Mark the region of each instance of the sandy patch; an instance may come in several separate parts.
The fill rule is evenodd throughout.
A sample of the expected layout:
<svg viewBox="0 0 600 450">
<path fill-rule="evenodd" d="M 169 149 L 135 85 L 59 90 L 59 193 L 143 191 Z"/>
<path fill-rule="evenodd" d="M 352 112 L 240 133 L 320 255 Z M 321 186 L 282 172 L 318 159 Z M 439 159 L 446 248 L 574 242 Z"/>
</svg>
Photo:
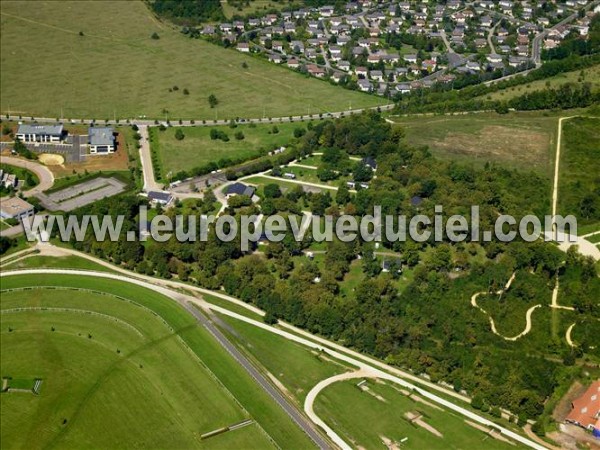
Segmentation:
<svg viewBox="0 0 600 450">
<path fill-rule="evenodd" d="M 425 422 L 424 422 L 422 414 L 417 412 L 408 412 L 404 415 L 410 422 L 423 428 L 438 437 L 443 437 L 443 434 L 433 427 Z"/>
<path fill-rule="evenodd" d="M 384 436 L 380 436 L 381 439 L 384 444 L 388 449 L 389 450 L 399 450 L 400 448 L 400 446 L 395 442 L 388 438 Z"/>
<path fill-rule="evenodd" d="M 49 153 L 43 153 L 38 155 L 38 157 L 39 161 L 48 166 L 64 165 L 64 158 L 62 155 Z"/>
</svg>

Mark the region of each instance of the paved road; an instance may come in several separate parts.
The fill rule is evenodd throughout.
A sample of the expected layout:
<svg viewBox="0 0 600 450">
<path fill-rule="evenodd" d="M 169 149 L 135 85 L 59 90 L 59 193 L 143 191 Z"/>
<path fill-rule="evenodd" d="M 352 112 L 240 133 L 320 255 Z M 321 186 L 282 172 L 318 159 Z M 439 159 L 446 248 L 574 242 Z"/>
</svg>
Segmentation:
<svg viewBox="0 0 600 450">
<path fill-rule="evenodd" d="M 36 174 L 39 180 L 39 184 L 30 190 L 23 191 L 23 195 L 27 197 L 36 195 L 51 188 L 54 182 L 54 176 L 50 170 L 45 166 L 37 162 L 19 158 L 7 156 L 0 156 L 0 163 L 14 166 L 26 169 Z"/>
<path fill-rule="evenodd" d="M 142 168 L 144 185 L 143 189 L 147 192 L 152 191 L 162 191 L 163 187 L 161 184 L 156 181 L 153 168 L 149 136 L 148 125 L 140 124 L 138 127 L 138 131 L 141 136 L 140 143 L 140 157 Z"/>
<path fill-rule="evenodd" d="M 176 301 L 198 320 L 201 326 L 207 329 L 217 341 L 257 383 L 288 415 L 311 439 L 320 449 L 330 449 L 331 447 L 314 427 L 283 395 L 280 391 L 269 382 L 266 378 L 228 339 L 202 312 L 191 304 L 197 304 L 202 307 L 206 307 L 206 303 L 195 298 L 139 279 L 134 279 L 126 276 L 94 271 L 79 270 L 37 269 L 25 269 L 21 270 L 0 272 L 0 277 L 31 274 L 62 274 L 66 272 L 73 275 L 98 277 L 118 280 L 131 283 L 160 293 Z"/>
</svg>

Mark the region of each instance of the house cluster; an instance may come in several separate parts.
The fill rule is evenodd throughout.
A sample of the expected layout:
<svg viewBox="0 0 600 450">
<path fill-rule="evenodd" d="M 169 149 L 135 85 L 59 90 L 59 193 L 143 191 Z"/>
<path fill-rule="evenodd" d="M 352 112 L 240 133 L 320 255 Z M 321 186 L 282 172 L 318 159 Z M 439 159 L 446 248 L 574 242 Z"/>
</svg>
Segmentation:
<svg viewBox="0 0 600 450">
<path fill-rule="evenodd" d="M 63 124 L 26 124 L 20 123 L 15 137 L 24 143 L 37 144 L 60 144 L 65 143 L 68 139 L 68 132 L 64 128 Z M 116 152 L 116 136 L 113 128 L 107 127 L 92 126 L 88 128 L 87 139 L 87 144 L 89 148 L 89 153 L 99 155 L 110 154 Z"/>
<path fill-rule="evenodd" d="M 479 0 L 472 2 L 461 0 L 449 0 L 443 4 L 428 0 L 406 1 L 384 1 L 358 0 L 332 6 L 299 9 L 216 25 L 207 25 L 200 32 L 212 39 L 220 39 L 244 53 L 255 52 L 263 53 L 272 63 L 281 64 L 317 77 L 352 86 L 363 91 L 386 95 L 409 92 L 413 89 L 432 86 L 435 82 L 451 83 L 459 74 L 508 69 L 513 70 L 525 68 L 532 57 L 533 38 L 540 32 L 555 25 L 581 7 L 589 0 Z M 544 42 L 547 47 L 555 45 L 573 30 L 584 37 L 588 33 L 590 15 L 586 16 L 548 33 Z"/>
<path fill-rule="evenodd" d="M 16 175 L 5 171 L 2 169 L 0 169 L 0 186 L 3 186 L 4 188 L 17 190 L 20 185 L 20 181 Z"/>
</svg>

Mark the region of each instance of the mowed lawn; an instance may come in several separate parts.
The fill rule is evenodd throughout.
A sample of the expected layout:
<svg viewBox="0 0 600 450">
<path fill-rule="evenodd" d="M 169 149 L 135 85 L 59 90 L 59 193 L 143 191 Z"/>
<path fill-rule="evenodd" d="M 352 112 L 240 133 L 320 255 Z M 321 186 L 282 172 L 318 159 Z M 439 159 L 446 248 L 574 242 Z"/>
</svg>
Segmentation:
<svg viewBox="0 0 600 450">
<path fill-rule="evenodd" d="M 367 384 L 369 391 L 361 391 L 356 385 L 360 379 L 334 383 L 322 391 L 315 400 L 315 412 L 347 442 L 352 443 L 354 447 L 371 449 L 387 447 L 382 442 L 388 440 L 397 445 L 388 445 L 388 448 L 417 449 L 463 449 L 474 448 L 499 449 L 520 448 L 496 440 L 466 423 L 462 417 L 410 399 L 399 391 L 400 387 L 389 384 L 382 385 L 369 380 Z M 423 415 L 423 421 L 434 428 L 444 436 L 440 437 L 421 427 L 406 420 L 405 414 L 410 412 Z"/>
<path fill-rule="evenodd" d="M 577 217 L 579 226 L 584 226 L 581 231 L 590 232 L 600 230 L 600 119 L 576 117 L 562 122 L 563 132 L 561 150 L 561 160 L 559 178 L 558 203 L 558 214 L 566 215 L 573 214 Z M 590 206 L 586 207 L 587 202 Z"/>
<path fill-rule="evenodd" d="M 596 65 L 586 69 L 558 74 L 552 77 L 546 79 L 534 81 L 533 82 L 500 90 L 482 97 L 494 100 L 508 100 L 526 93 L 545 89 L 549 87 L 555 89 L 568 82 L 577 83 L 582 83 L 589 82 L 592 86 L 592 91 L 596 91 L 600 90 L 600 65 Z"/>
<path fill-rule="evenodd" d="M 3 290 L 24 286 L 68 286 L 120 295 L 131 301 L 85 291 L 37 289 L 25 291 L 3 292 L 1 297 L 2 345 L 1 375 L 21 380 L 43 378 L 40 396 L 16 392 L 3 393 L 1 407 L 1 435 L 3 448 L 36 448 L 52 446 L 79 448 L 273 448 L 272 437 L 279 447 L 311 447 L 310 441 L 270 398 L 256 387 L 253 381 L 195 320 L 190 314 L 158 293 L 124 282 L 66 275 L 13 276 L 2 280 Z M 199 435 L 229 425 L 248 418 L 256 420 L 253 425 L 204 440 Z"/>
<path fill-rule="evenodd" d="M 557 117 L 537 112 L 531 113 L 511 113 L 504 115 L 492 113 L 471 114 L 456 116 L 417 117 L 413 118 L 394 117 L 395 122 L 402 126 L 406 134 L 406 140 L 411 144 L 419 146 L 428 146 L 433 153 L 440 158 L 461 160 L 483 166 L 487 162 L 501 164 L 511 168 L 537 171 L 550 177 L 553 173 L 553 162 Z"/>
<path fill-rule="evenodd" d="M 305 123 L 278 123 L 269 125 L 263 124 L 254 126 L 246 125 L 240 125 L 234 128 L 220 126 L 215 128 L 220 132 L 226 133 L 230 140 L 226 142 L 219 139 L 213 140 L 210 136 L 210 130 L 214 127 L 180 127 L 185 136 L 183 140 L 176 140 L 175 135 L 177 126 L 161 131 L 157 128 L 152 131 L 157 138 L 158 145 L 152 151 L 158 151 L 162 169 L 175 172 L 205 165 L 210 162 L 217 162 L 223 159 L 239 160 L 258 156 L 281 146 L 287 145 L 294 137 L 293 133 L 296 128 L 306 128 Z M 245 139 L 239 140 L 234 137 L 237 132 L 242 132 Z M 277 127 L 278 132 L 273 134 L 273 127 Z"/>
<path fill-rule="evenodd" d="M 115 117 L 123 119 L 144 115 L 150 118 L 171 119 L 226 119 L 238 117 L 271 117 L 332 112 L 353 108 L 375 106 L 386 103 L 381 98 L 347 90 L 291 71 L 267 61 L 184 36 L 176 28 L 158 21 L 141 1 L 96 1 L 88 2 L 66 1 L 2 1 L 0 5 L 1 19 L 1 112 L 54 117 L 107 119 Z M 217 108 L 211 109 L 207 100 L 212 93 L 219 101 Z M 155 31 L 161 39 L 150 38 Z"/>
</svg>

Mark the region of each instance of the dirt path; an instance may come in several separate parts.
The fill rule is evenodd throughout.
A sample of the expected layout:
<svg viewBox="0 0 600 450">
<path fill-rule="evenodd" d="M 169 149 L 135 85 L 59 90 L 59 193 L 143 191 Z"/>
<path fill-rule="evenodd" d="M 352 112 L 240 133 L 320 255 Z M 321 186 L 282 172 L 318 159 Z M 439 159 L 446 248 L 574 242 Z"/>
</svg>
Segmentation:
<svg viewBox="0 0 600 450">
<path fill-rule="evenodd" d="M 489 293 L 485 291 L 474 293 L 471 299 L 471 305 L 487 315 L 490 322 L 491 332 L 507 341 L 516 341 L 530 332 L 532 328 L 532 322 L 531 317 L 536 308 L 543 306 L 540 304 L 534 305 L 527 310 L 525 315 L 526 321 L 526 325 L 523 331 L 515 336 L 509 337 L 503 335 L 498 332 L 496 326 L 495 321 L 487 311 L 477 304 L 477 299 L 480 295 L 489 294 Z M 497 291 L 493 294 L 500 295 L 505 293 L 510 287 L 516 276 L 516 272 L 514 272 L 509 279 L 504 288 Z"/>
</svg>

